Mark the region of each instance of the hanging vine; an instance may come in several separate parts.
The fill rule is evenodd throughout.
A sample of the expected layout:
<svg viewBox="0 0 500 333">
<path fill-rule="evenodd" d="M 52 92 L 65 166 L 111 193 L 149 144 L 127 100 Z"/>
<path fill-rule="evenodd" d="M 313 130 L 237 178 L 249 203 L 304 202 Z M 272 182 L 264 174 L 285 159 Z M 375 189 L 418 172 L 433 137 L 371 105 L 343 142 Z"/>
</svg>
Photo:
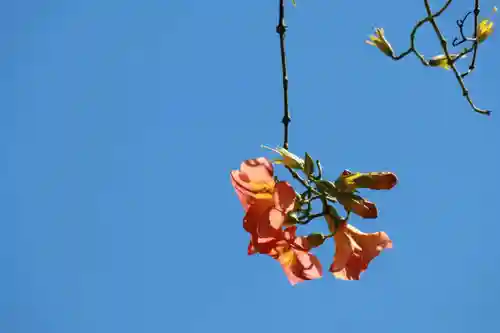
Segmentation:
<svg viewBox="0 0 500 333">
<path fill-rule="evenodd" d="M 302 158 L 289 151 L 289 135 L 291 119 L 288 100 L 288 79 L 285 42 L 287 30 L 285 19 L 285 0 L 278 0 L 279 16 L 276 30 L 279 35 L 282 73 L 283 97 L 283 147 L 261 146 L 279 155 L 273 159 L 261 157 L 244 161 L 238 170 L 231 171 L 231 182 L 244 209 L 243 227 L 249 234 L 248 255 L 260 254 L 270 256 L 280 263 L 291 284 L 323 277 L 323 266 L 312 251 L 331 239 L 335 242 L 335 252 L 328 271 L 337 279 L 348 280 L 359 280 L 361 275 L 368 267 L 371 261 L 384 250 L 392 247 L 392 242 L 386 232 L 363 233 L 351 224 L 351 217 L 356 216 L 362 219 L 374 219 L 378 217 L 377 205 L 366 198 L 361 190 L 391 190 L 399 181 L 394 173 L 386 171 L 374 172 L 357 172 L 346 170 L 333 179 L 325 174 L 320 160 L 314 159 L 306 152 Z M 449 0 L 437 11 L 433 13 L 428 0 L 423 0 L 427 16 L 418 21 L 410 33 L 410 47 L 397 56 L 381 28 L 377 28 L 367 43 L 376 47 L 393 60 L 401 60 L 413 53 L 425 67 L 441 67 L 453 71 L 464 96 L 474 111 L 489 116 L 491 111 L 479 108 L 474 104 L 463 80 L 474 71 L 479 47 L 493 32 L 493 22 L 489 19 L 480 19 L 480 0 L 474 0 L 474 8 L 457 21 L 460 36 L 453 40 L 452 47 L 458 47 L 463 44 L 471 44 L 458 52 L 452 52 L 435 19 L 444 14 L 453 0 Z M 432 25 L 443 52 L 427 60 L 416 48 L 416 34 L 425 23 Z M 301 227 L 319 220 L 324 221 L 328 227 L 329 234 L 315 233 L 300 235 Z M 276 166 L 284 167 L 290 176 L 298 185 L 294 187 L 288 181 L 278 179 L 273 172 Z M 467 71 L 461 73 L 455 64 L 469 54 L 473 54 Z M 464 26 L 473 15 L 473 35 L 468 37 L 464 31 Z"/>
</svg>

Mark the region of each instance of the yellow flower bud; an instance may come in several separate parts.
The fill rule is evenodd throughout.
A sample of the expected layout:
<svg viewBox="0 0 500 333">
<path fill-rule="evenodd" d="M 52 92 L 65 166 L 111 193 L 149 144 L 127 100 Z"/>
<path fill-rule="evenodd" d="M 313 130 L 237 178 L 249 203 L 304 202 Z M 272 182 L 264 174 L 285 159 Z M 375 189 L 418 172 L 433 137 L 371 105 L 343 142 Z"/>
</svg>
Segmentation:
<svg viewBox="0 0 500 333">
<path fill-rule="evenodd" d="M 481 21 L 478 26 L 478 34 L 477 38 L 479 43 L 481 43 L 489 37 L 493 32 L 493 22 L 488 20 L 489 19 L 484 19 L 486 20 Z"/>
<path fill-rule="evenodd" d="M 493 32 L 494 31 L 493 26 L 494 24 L 492 20 L 488 19 L 484 19 L 478 24 L 477 31 L 477 37 L 478 43 L 481 43 L 489 37 Z M 496 5 L 493 9 L 493 13 L 497 12 L 497 8 Z"/>
<path fill-rule="evenodd" d="M 441 67 L 447 70 L 451 68 L 447 58 L 446 55 L 442 54 L 443 55 L 438 55 L 431 58 L 428 62 L 430 67 Z M 458 55 L 459 54 L 450 54 L 450 58 L 452 61 L 456 59 L 457 59 Z M 463 59 L 467 56 L 463 55 L 462 57 Z"/>
<path fill-rule="evenodd" d="M 370 40 L 366 40 L 365 42 L 370 45 L 375 46 L 381 51 L 385 54 L 390 57 L 394 57 L 394 52 L 390 44 L 384 35 L 384 29 L 382 28 L 375 28 L 375 35 L 370 35 Z"/>
</svg>

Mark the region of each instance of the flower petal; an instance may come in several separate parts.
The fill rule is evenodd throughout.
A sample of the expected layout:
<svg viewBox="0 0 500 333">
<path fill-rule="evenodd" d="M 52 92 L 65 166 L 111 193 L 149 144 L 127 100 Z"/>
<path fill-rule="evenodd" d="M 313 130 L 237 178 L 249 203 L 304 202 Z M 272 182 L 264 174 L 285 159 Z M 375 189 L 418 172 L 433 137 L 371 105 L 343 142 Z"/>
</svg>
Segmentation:
<svg viewBox="0 0 500 333">
<path fill-rule="evenodd" d="M 356 248 L 356 245 L 350 236 L 346 232 L 346 224 L 342 224 L 336 232 L 334 236 L 335 244 L 335 253 L 333 262 L 329 270 L 334 273 L 341 271 L 345 268 L 354 252 Z"/>
<path fill-rule="evenodd" d="M 272 229 L 277 230 L 281 229 L 286 219 L 286 215 L 281 211 L 275 208 L 272 208 L 269 212 L 269 225 Z"/>
<path fill-rule="evenodd" d="M 392 248 L 392 242 L 386 232 L 366 233 L 360 232 L 358 229 L 351 225 L 348 225 L 347 232 L 354 240 L 363 250 L 363 259 L 367 267 L 370 261 L 379 255 L 384 249 L 388 249 Z"/>
<path fill-rule="evenodd" d="M 286 229 L 285 230 L 285 239 L 290 243 L 291 247 L 297 250 L 303 251 L 306 252 L 311 250 L 312 248 L 309 243 L 306 236 L 302 236 L 298 237 L 295 236 L 295 229 L 291 232 L 287 230 L 288 228 Z M 292 227 L 296 229 L 296 226 Z"/>
<path fill-rule="evenodd" d="M 274 226 L 271 221 L 272 211 L 276 211 L 273 207 L 273 200 L 255 200 L 249 207 L 244 219 L 243 226 L 245 230 L 251 234 L 253 246 L 256 252 L 266 254 L 270 252 L 272 248 L 276 246 L 276 242 L 283 239 L 283 232 L 281 228 L 281 224 L 277 227 Z M 275 224 L 279 218 L 281 214 L 281 221 L 284 221 L 283 213 L 277 212 L 273 218 Z"/>
<path fill-rule="evenodd" d="M 274 170 L 271 161 L 264 157 L 258 157 L 260 158 L 246 160 L 241 164 L 240 169 L 241 172 L 246 174 L 251 182 L 260 183 L 267 183 L 274 182 L 273 175 Z"/>
<path fill-rule="evenodd" d="M 252 241 L 250 240 L 247 250 L 247 254 L 249 255 L 253 255 L 257 253 L 254 246 L 253 245 Z"/>
<path fill-rule="evenodd" d="M 251 182 L 247 174 L 239 171 L 231 171 L 231 183 L 237 193 L 240 200 L 245 208 L 250 204 L 253 198 L 263 198 L 272 197 L 272 193 L 274 189 L 274 182 L 264 183 Z"/>
<path fill-rule="evenodd" d="M 293 210 L 295 203 L 296 198 L 296 194 L 292 186 L 287 182 L 278 182 L 275 187 L 273 195 L 274 200 L 276 208 L 280 210 L 284 213 L 287 213 Z"/>
<path fill-rule="evenodd" d="M 292 268 L 297 276 L 305 280 L 317 279 L 322 277 L 322 268 L 321 264 L 316 256 L 308 252 L 298 250 L 294 250 L 297 256 L 296 266 Z M 296 271 L 294 270 L 299 269 Z"/>
<path fill-rule="evenodd" d="M 293 285 L 308 280 L 317 279 L 322 277 L 322 268 L 320 263 L 316 256 L 304 251 L 290 249 L 281 254 L 277 259 L 280 263 L 289 281 Z"/>
<path fill-rule="evenodd" d="M 231 174 L 231 182 L 234 189 L 238 197 L 238 198 L 244 209 L 246 212 L 248 209 L 248 207 L 251 202 L 252 198 L 255 195 L 237 184 L 235 180 L 234 175 L 237 171 L 232 171 Z"/>
<path fill-rule="evenodd" d="M 296 275 L 295 274 L 292 270 L 290 265 L 286 265 L 286 264 L 280 262 L 280 263 L 285 274 L 289 281 L 292 286 L 304 281 L 305 280 L 301 278 Z"/>
<path fill-rule="evenodd" d="M 255 198 L 264 199 L 271 197 L 274 189 L 273 168 L 272 163 L 264 157 L 248 160 L 242 163 L 239 170 L 233 170 L 231 173 L 231 182 L 244 209 L 247 210 L 249 205 Z"/>
<path fill-rule="evenodd" d="M 258 225 L 262 219 L 269 219 L 269 212 L 273 206 L 273 202 L 270 200 L 255 200 L 249 207 L 243 220 L 243 226 L 245 230 L 251 234 L 257 233 Z"/>
</svg>

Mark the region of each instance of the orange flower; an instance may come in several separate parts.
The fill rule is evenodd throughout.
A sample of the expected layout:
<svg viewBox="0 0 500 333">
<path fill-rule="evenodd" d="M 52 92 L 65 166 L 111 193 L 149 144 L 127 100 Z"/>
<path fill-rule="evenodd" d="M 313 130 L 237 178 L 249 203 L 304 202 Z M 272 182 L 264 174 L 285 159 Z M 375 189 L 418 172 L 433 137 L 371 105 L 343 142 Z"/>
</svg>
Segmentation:
<svg viewBox="0 0 500 333">
<path fill-rule="evenodd" d="M 259 253 L 268 255 L 279 261 L 292 286 L 305 280 L 320 278 L 322 274 L 322 269 L 318 259 L 308 252 L 310 248 L 306 237 L 299 237 L 295 236 L 296 226 L 290 227 L 283 230 L 283 225 L 289 212 L 293 211 L 297 195 L 291 185 L 286 182 L 274 182 L 272 164 L 265 158 L 252 159 L 242 163 L 240 170 L 231 172 L 231 181 L 246 212 L 243 222 L 244 229 L 250 234 L 251 238 L 248 248 L 248 255 Z"/>
<path fill-rule="evenodd" d="M 292 187 L 287 182 L 278 182 L 274 187 L 270 198 L 262 198 L 254 199 L 247 209 L 247 212 L 243 220 L 243 226 L 246 231 L 250 233 L 251 237 L 252 245 L 255 251 L 259 253 L 269 253 L 278 240 L 284 239 L 282 227 L 287 218 L 287 214 L 292 211 L 295 205 L 296 194 Z"/>
<path fill-rule="evenodd" d="M 336 249 L 334 259 L 329 270 L 337 279 L 346 280 L 360 280 L 360 274 L 366 270 L 370 262 L 382 252 L 385 248 L 392 248 L 392 242 L 385 232 L 369 233 L 371 234 L 363 233 L 351 225 L 344 223 L 338 229 L 334 236 Z"/>
<path fill-rule="evenodd" d="M 259 158 L 247 160 L 242 163 L 239 170 L 235 170 L 231 171 L 231 182 L 245 211 L 248 210 L 249 205 L 255 200 L 259 198 L 267 199 L 272 198 L 272 193 L 275 186 L 275 182 L 273 178 L 273 171 L 274 171 L 272 163 L 266 157 L 261 157 Z"/>
<path fill-rule="evenodd" d="M 289 212 L 293 209 L 295 202 L 295 193 L 289 184 L 284 182 L 280 182 L 276 184 L 272 200 L 262 199 L 255 199 L 250 206 L 244 219 L 244 229 L 251 234 L 251 239 L 248 248 L 248 254 L 250 255 L 258 253 L 268 255 L 279 261 L 291 284 L 294 285 L 305 280 L 316 279 L 322 277 L 322 268 L 318 259 L 308 251 L 312 248 L 308 245 L 307 237 L 297 237 L 295 234 L 296 230 L 296 226 L 289 227 L 283 230 L 283 225 Z"/>
<path fill-rule="evenodd" d="M 239 171 L 236 170 L 231 172 L 231 178 L 232 184 L 238 196 L 246 211 L 246 216 L 244 217 L 243 224 L 244 229 L 251 234 L 252 240 L 252 248 L 259 253 L 268 253 L 277 240 L 283 239 L 283 233 L 282 228 L 283 224 L 287 218 L 287 214 L 295 208 L 296 194 L 291 185 L 286 182 L 281 182 L 275 183 L 273 176 L 273 168 L 271 162 L 267 159 L 262 157 L 256 159 L 248 160 L 242 163 Z"/>
</svg>

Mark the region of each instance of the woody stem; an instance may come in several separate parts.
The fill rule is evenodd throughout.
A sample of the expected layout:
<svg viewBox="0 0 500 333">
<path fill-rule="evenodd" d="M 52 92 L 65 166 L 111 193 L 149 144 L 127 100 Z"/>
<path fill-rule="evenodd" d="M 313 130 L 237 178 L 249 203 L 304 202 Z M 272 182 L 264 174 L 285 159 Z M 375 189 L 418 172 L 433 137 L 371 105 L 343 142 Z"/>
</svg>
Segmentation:
<svg viewBox="0 0 500 333">
<path fill-rule="evenodd" d="M 276 30 L 280 37 L 280 48 L 282 68 L 283 99 L 283 110 L 284 114 L 282 120 L 284 127 L 284 135 L 283 148 L 288 150 L 289 142 L 289 126 L 291 119 L 288 103 L 288 81 L 286 61 L 285 40 L 285 36 L 287 27 L 285 23 L 285 0 L 279 0 L 279 21 Z"/>
</svg>

